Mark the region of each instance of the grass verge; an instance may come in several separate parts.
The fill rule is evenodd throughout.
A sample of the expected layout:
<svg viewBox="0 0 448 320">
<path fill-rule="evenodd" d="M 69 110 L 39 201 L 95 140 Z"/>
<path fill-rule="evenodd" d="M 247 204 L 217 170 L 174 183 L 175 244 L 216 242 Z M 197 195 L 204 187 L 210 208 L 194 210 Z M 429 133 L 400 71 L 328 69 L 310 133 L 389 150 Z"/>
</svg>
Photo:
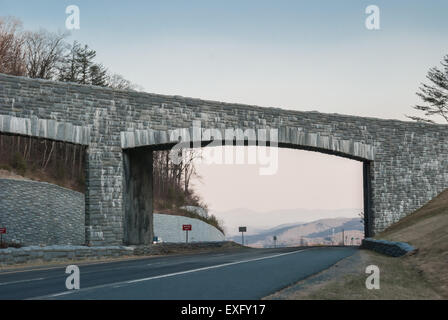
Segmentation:
<svg viewBox="0 0 448 320">
<path fill-rule="evenodd" d="M 389 257 L 373 252 L 365 250 L 361 250 L 353 256 L 342 260 L 327 270 L 322 272 L 281 291 L 265 298 L 269 300 L 276 300 L 280 299 L 293 300 L 394 300 L 417 299 L 443 299 L 444 297 L 431 286 L 421 272 L 408 263 L 403 263 L 403 258 L 397 258 Z M 379 267 L 380 271 L 380 289 L 367 289 L 365 283 L 368 276 L 365 272 L 366 267 L 370 265 L 375 265 Z"/>
</svg>

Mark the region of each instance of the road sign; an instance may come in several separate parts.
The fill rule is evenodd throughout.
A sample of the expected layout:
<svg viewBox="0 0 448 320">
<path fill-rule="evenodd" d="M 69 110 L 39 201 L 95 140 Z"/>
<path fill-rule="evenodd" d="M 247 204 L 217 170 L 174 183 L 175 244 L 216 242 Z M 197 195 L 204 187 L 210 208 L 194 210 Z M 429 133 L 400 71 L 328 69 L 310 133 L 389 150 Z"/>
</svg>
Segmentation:
<svg viewBox="0 0 448 320">
<path fill-rule="evenodd" d="M 247 230 L 247 227 L 243 226 L 240 226 L 239 228 L 239 232 L 243 233 L 242 234 L 242 244 L 244 247 L 244 232 L 248 231 Z"/>
<path fill-rule="evenodd" d="M 6 234 L 6 228 L 0 228 L 0 234 Z"/>
<path fill-rule="evenodd" d="M 186 243 L 188 243 L 188 231 L 191 231 L 192 229 L 192 225 L 190 224 L 186 224 L 182 225 L 182 230 L 185 231 L 186 231 Z"/>
</svg>

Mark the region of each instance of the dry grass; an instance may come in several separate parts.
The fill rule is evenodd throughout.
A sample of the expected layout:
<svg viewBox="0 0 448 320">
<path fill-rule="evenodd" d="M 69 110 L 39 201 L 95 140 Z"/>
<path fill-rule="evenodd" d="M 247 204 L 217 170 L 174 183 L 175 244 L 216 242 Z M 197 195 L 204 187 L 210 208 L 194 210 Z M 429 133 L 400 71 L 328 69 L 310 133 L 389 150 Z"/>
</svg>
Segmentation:
<svg viewBox="0 0 448 320">
<path fill-rule="evenodd" d="M 0 166 L 0 178 L 8 179 L 23 180 L 30 180 L 18 174 L 17 174 L 11 170 L 1 169 L 4 168 L 8 168 L 5 166 Z"/>
<path fill-rule="evenodd" d="M 377 236 L 379 238 L 396 241 L 401 241 L 409 243 L 418 249 L 417 254 L 405 258 L 408 263 L 416 267 L 425 277 L 443 296 L 448 297 L 448 190 L 446 190 L 439 195 L 423 207 L 407 217 L 401 220 Z"/>
<path fill-rule="evenodd" d="M 392 258 L 373 252 L 362 250 L 353 257 L 345 259 L 320 275 L 315 276 L 278 293 L 268 297 L 266 299 L 313 300 L 372 300 L 439 299 L 443 298 L 427 281 L 418 270 L 409 265 L 403 265 L 402 258 Z M 365 273 L 365 268 L 372 264 L 378 266 L 380 270 L 380 290 L 372 289 L 368 290 L 365 285 L 368 274 Z M 326 273 L 333 273 L 329 276 L 324 274 Z"/>
<path fill-rule="evenodd" d="M 27 170 L 22 176 L 10 167 L 6 165 L 0 165 L 0 179 L 28 180 L 51 183 L 65 188 L 84 193 L 84 187 L 77 182 L 73 180 L 66 178 L 62 179 L 62 178 L 57 179 L 48 173 L 44 171 L 40 170 Z"/>
</svg>

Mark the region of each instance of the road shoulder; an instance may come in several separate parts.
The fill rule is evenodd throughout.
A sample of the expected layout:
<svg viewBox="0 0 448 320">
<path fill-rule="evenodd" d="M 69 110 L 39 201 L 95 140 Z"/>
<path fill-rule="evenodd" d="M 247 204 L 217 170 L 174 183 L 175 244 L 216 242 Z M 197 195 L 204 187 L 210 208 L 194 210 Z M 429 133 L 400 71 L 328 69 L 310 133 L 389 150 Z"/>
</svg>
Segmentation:
<svg viewBox="0 0 448 320">
<path fill-rule="evenodd" d="M 395 300 L 408 299 L 443 299 L 443 297 L 432 287 L 419 270 L 407 261 L 405 257 L 401 258 L 395 258 L 386 256 L 373 252 L 365 250 L 359 250 L 357 253 L 340 261 L 328 269 L 314 275 L 280 291 L 268 296 L 262 299 L 269 300 L 351 300 L 391 299 Z M 379 267 L 380 271 L 380 289 L 367 289 L 365 283 L 369 274 L 366 274 L 366 267 L 370 265 L 375 265 Z"/>
</svg>

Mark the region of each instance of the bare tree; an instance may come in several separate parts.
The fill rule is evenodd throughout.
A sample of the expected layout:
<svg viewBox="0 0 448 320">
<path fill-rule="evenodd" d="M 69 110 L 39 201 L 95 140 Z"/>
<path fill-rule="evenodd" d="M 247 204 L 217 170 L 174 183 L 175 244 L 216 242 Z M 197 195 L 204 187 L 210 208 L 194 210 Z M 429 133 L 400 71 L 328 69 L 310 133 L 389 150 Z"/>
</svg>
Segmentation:
<svg viewBox="0 0 448 320">
<path fill-rule="evenodd" d="M 109 86 L 115 89 L 130 89 L 131 87 L 131 83 L 122 76 L 118 74 L 110 74 L 108 80 Z"/>
<path fill-rule="evenodd" d="M 172 162 L 170 156 L 170 151 L 167 150 L 154 152 L 153 162 L 154 164 L 153 172 L 154 182 L 154 195 L 157 203 L 165 204 L 171 206 L 173 203 L 172 195 L 175 194 L 178 199 L 182 199 L 183 205 L 187 204 L 200 206 L 206 208 L 206 206 L 190 187 L 190 181 L 193 176 L 200 178 L 197 172 L 195 164 L 195 160 L 201 158 L 201 149 L 196 149 L 185 148 L 177 150 L 182 160 L 177 163 Z"/>
<path fill-rule="evenodd" d="M 31 78 L 54 79 L 56 75 L 60 65 L 64 60 L 64 56 L 68 47 L 67 43 L 63 40 L 69 35 L 66 33 L 52 33 L 42 29 L 40 31 L 34 32 L 26 32 L 25 35 L 26 71 L 26 75 Z"/>
<path fill-rule="evenodd" d="M 184 149 L 184 158 L 182 170 L 183 174 L 184 186 L 184 192 L 187 194 L 191 193 L 189 188 L 191 179 L 194 176 L 198 178 L 200 178 L 200 177 L 197 171 L 194 161 L 203 157 L 200 149 Z"/>
<path fill-rule="evenodd" d="M 409 118 L 421 122 L 434 123 L 434 120 L 427 118 L 429 117 L 438 116 L 442 118 L 448 123 L 448 55 L 445 55 L 441 63 L 443 68 L 434 67 L 429 70 L 426 77 L 430 82 L 430 84 L 422 84 L 419 90 L 421 91 L 416 93 L 422 100 L 424 104 L 414 106 L 413 108 L 424 113 L 424 117 L 414 116 L 406 116 Z"/>
<path fill-rule="evenodd" d="M 0 73 L 15 75 L 19 76 L 24 75 L 26 71 L 25 66 L 24 39 L 22 32 L 22 25 L 19 20 L 11 17 L 0 17 Z"/>
<path fill-rule="evenodd" d="M 106 86 L 117 89 L 143 91 L 142 87 L 135 84 L 118 74 L 110 73 L 106 67 L 94 61 L 97 52 L 86 45 L 82 45 L 76 41 L 71 46 L 65 40 L 69 33 L 55 33 L 41 29 L 37 31 L 22 31 L 22 24 L 19 19 L 11 17 L 0 17 L 0 73 L 26 76 L 32 78 L 50 79 L 102 86 Z"/>
<path fill-rule="evenodd" d="M 142 87 L 124 78 L 122 75 L 113 73 L 108 75 L 108 79 L 107 82 L 109 87 L 116 89 L 125 90 L 142 91 L 143 89 Z"/>
</svg>

